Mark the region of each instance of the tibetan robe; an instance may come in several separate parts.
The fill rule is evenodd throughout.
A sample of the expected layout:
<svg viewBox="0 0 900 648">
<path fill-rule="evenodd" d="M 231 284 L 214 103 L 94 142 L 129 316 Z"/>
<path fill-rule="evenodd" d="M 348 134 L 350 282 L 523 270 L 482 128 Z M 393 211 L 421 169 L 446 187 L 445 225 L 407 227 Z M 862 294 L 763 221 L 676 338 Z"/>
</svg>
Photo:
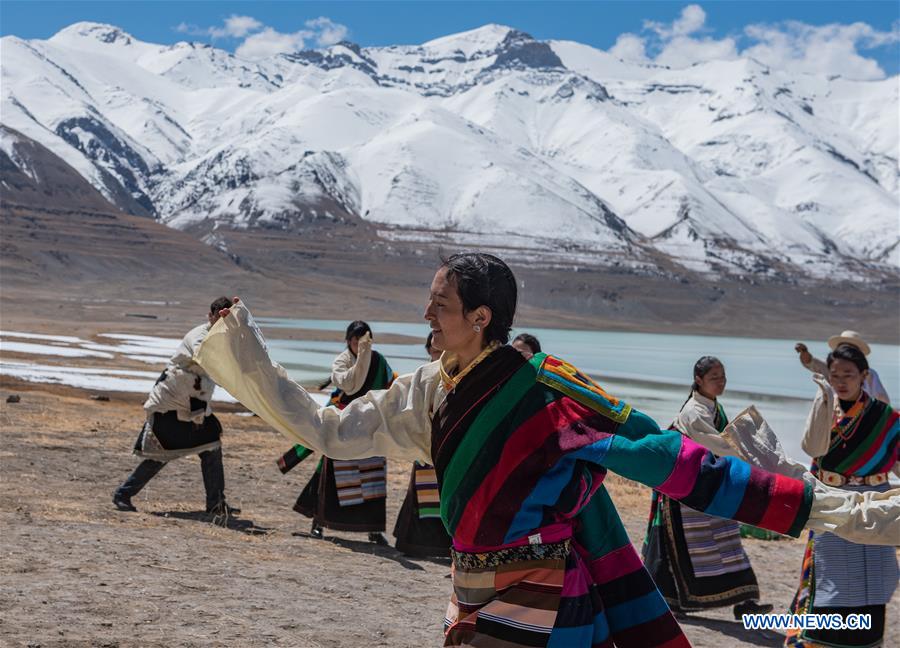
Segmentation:
<svg viewBox="0 0 900 648">
<path fill-rule="evenodd" d="M 433 418 L 432 453 L 440 485 L 442 518 L 453 539 L 454 590 L 446 620 L 448 646 L 476 645 L 529 646 L 685 646 L 689 644 L 634 549 L 602 484 L 607 469 L 648 485 L 702 512 L 730 517 L 797 536 L 809 515 L 813 489 L 802 481 L 764 472 L 731 457 L 718 457 L 676 431 L 662 430 L 648 417 L 610 395 L 568 363 L 542 353 L 527 361 L 511 347 L 501 347 L 475 367 L 447 396 Z"/>
</svg>

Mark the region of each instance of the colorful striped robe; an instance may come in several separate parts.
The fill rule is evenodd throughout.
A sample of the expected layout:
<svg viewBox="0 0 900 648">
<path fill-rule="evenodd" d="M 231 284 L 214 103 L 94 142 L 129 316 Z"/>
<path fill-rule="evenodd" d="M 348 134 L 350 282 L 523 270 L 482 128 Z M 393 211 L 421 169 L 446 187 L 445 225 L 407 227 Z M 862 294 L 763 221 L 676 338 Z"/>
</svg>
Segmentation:
<svg viewBox="0 0 900 648">
<path fill-rule="evenodd" d="M 685 646 L 689 644 L 631 544 L 602 482 L 608 469 L 645 484 L 697 510 L 797 536 L 809 516 L 813 492 L 803 481 L 762 471 L 732 457 L 718 457 L 676 431 L 661 430 L 653 420 L 608 394 L 570 364 L 542 353 L 527 361 L 511 347 L 501 347 L 479 364 L 454 387 L 433 417 L 432 454 L 440 485 L 442 517 L 456 549 L 453 598 L 446 619 L 447 645 L 548 646 Z M 515 555 L 537 545 L 553 545 L 568 541 L 573 549 L 563 558 L 548 549 L 548 559 L 494 564 L 494 556 Z"/>
</svg>

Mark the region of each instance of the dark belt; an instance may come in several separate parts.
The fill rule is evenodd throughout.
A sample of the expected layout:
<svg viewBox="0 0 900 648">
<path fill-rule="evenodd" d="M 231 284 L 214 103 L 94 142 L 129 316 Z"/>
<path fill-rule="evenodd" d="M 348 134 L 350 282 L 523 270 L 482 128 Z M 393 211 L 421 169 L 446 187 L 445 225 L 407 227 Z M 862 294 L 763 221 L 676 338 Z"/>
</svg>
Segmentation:
<svg viewBox="0 0 900 648">
<path fill-rule="evenodd" d="M 468 569 L 491 569 L 503 564 L 525 561 L 538 560 L 565 559 L 570 552 L 571 540 L 549 544 L 531 544 L 501 549 L 494 551 L 473 553 L 461 552 L 451 548 L 451 556 L 453 563 L 457 568 Z"/>
</svg>

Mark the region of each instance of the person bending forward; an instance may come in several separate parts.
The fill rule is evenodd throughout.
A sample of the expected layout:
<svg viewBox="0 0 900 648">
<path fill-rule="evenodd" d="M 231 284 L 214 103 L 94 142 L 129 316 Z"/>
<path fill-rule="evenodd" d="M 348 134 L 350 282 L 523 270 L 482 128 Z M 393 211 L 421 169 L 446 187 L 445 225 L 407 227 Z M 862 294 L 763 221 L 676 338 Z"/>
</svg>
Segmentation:
<svg viewBox="0 0 900 648">
<path fill-rule="evenodd" d="M 231 299 L 222 297 L 212 302 L 207 318 L 208 323 L 197 326 L 186 334 L 152 389 L 143 407 L 147 417 L 135 443 L 133 453 L 144 459 L 114 493 L 113 502 L 120 511 L 137 511 L 131 501 L 170 460 L 192 454 L 199 454 L 206 495 L 206 511 L 215 522 L 225 523 L 229 513 L 237 513 L 238 509 L 228 507 L 225 502 L 223 461 L 220 438 L 222 431 L 221 423 L 212 413 L 210 402 L 215 386 L 213 381 L 193 358 L 212 325 L 219 319 L 219 311 L 231 305 Z"/>
</svg>

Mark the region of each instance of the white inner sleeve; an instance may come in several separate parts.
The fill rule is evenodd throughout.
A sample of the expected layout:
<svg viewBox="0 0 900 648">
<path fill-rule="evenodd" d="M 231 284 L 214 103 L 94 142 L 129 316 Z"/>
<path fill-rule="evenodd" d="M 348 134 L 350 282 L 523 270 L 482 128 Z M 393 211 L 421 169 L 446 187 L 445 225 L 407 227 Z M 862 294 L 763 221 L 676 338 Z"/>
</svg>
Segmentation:
<svg viewBox="0 0 900 648">
<path fill-rule="evenodd" d="M 374 390 L 359 398 L 342 410 L 332 407 L 321 408 L 302 387 L 290 379 L 284 369 L 269 358 L 263 337 L 246 306 L 240 303 L 233 306 L 229 315 L 220 319 L 213 327 L 193 358 L 212 378 L 248 408 L 292 441 L 336 459 L 353 459 L 381 456 L 402 460 L 417 460 L 430 463 L 431 411 L 440 386 L 439 362 L 424 365 L 411 374 L 399 377 L 388 390 Z"/>
</svg>

